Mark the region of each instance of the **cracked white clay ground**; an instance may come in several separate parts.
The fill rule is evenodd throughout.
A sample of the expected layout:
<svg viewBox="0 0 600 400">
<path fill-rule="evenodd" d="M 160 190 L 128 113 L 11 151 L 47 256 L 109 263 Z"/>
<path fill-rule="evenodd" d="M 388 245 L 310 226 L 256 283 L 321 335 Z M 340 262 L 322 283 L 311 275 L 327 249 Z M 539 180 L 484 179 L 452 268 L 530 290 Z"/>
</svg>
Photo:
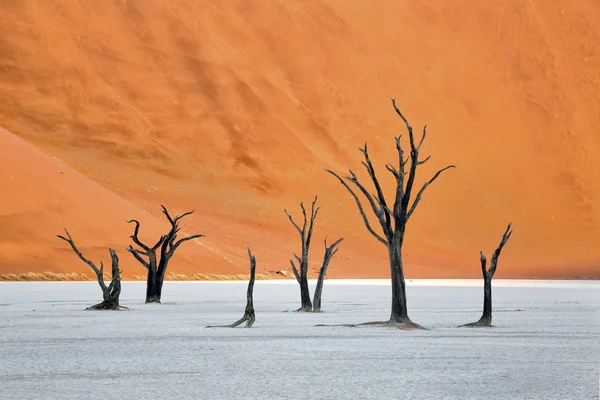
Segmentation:
<svg viewBox="0 0 600 400">
<path fill-rule="evenodd" d="M 206 329 L 205 325 L 230 323 L 240 318 L 244 311 L 246 282 L 165 282 L 162 305 L 144 305 L 144 282 L 123 282 L 121 301 L 130 311 L 82 311 L 100 300 L 101 291 L 93 282 L 0 282 L 0 395 L 1 399 L 223 399 L 371 399 L 392 398 L 421 399 L 598 399 L 600 351 L 600 282 L 558 281 L 493 281 L 493 328 L 457 328 L 462 324 L 475 321 L 481 316 L 482 281 L 436 281 L 418 280 L 407 282 L 410 317 L 429 331 L 405 331 L 375 327 L 314 327 L 318 324 L 345 324 L 387 319 L 389 311 L 390 287 L 386 281 L 325 281 L 322 314 L 288 312 L 299 307 L 299 290 L 296 282 L 257 281 L 255 288 L 256 323 L 252 329 Z"/>
</svg>

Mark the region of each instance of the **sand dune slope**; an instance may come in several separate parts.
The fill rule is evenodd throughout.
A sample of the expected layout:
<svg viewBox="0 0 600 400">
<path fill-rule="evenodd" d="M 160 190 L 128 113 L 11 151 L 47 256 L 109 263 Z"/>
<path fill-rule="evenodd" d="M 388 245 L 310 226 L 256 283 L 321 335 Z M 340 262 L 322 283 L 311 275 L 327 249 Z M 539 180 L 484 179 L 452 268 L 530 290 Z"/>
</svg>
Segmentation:
<svg viewBox="0 0 600 400">
<path fill-rule="evenodd" d="M 251 245 L 263 269 L 283 269 L 299 241 L 282 211 L 284 207 L 297 211 L 298 203 L 320 193 L 322 212 L 315 239 L 315 266 L 320 260 L 324 235 L 346 237 L 331 276 L 387 277 L 385 249 L 365 231 L 352 200 L 323 168 L 361 171 L 358 147 L 367 141 L 387 191 L 392 183 L 383 166 L 395 159 L 393 139 L 403 128 L 389 101 L 393 95 L 418 131 L 426 123 L 430 134 L 424 149 L 433 156 L 418 178 L 420 183 L 445 164 L 456 164 L 457 169 L 449 172 L 428 192 L 410 224 L 405 248 L 408 277 L 479 277 L 478 250 L 493 251 L 507 223 L 513 221 L 515 232 L 504 252 L 498 277 L 549 277 L 600 276 L 600 24 L 600 7 L 592 0 L 521 1 L 507 0 L 485 3 L 473 0 L 447 6 L 435 1 L 308 1 L 120 0 L 101 2 L 4 0 L 0 12 L 0 124 L 130 202 L 157 216 L 160 202 L 197 211 L 189 226 L 209 234 L 211 249 L 245 270 L 245 247 Z M 44 224 L 62 221 L 49 199 L 35 200 L 19 212 L 38 212 L 40 229 L 19 221 L 20 230 L 47 229 L 37 234 L 40 253 L 53 263 L 55 225 Z M 95 235 L 76 231 L 95 246 L 104 245 L 126 213 L 113 203 L 101 201 L 101 213 L 112 216 Z M 190 261 L 183 267 L 200 272 L 216 272 L 221 264 Z M 21 235 L 3 258 L 26 252 Z M 80 201 L 69 211 L 74 215 L 88 215 Z M 2 268 L 23 270 L 18 263 Z"/>
<path fill-rule="evenodd" d="M 76 171 L 8 132 L 0 128 L 0 146 L 3 150 L 3 155 L 0 159 L 0 184 L 4 192 L 0 199 L 0 259 L 1 271 L 18 274 L 27 272 L 84 273 L 91 277 L 95 276 L 90 268 L 76 257 L 68 245 L 56 238 L 56 234 L 63 234 L 63 226 L 68 229 L 81 252 L 99 265 L 101 259 L 109 266 L 108 247 L 114 247 L 119 255 L 124 276 L 143 275 L 145 270 L 124 250 L 130 243 L 131 226 L 125 221 L 135 218 L 141 221 L 141 238 L 145 241 L 156 241 L 167 225 Z M 172 261 L 173 271 L 189 274 L 194 263 L 209 264 L 218 271 L 231 271 L 232 265 L 204 248 L 200 244 L 191 242 L 188 246 L 182 246 Z"/>
</svg>

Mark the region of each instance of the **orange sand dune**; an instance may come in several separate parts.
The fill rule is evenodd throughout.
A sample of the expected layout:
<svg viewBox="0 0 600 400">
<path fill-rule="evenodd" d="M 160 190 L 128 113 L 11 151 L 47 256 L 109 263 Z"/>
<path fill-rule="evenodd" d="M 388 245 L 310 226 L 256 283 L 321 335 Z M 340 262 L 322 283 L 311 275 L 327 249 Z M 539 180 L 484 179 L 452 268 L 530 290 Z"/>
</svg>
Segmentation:
<svg viewBox="0 0 600 400">
<path fill-rule="evenodd" d="M 124 276 L 145 275 L 145 270 L 125 249 L 130 243 L 131 226 L 125 222 L 133 217 L 141 221 L 140 237 L 145 242 L 156 241 L 169 225 L 121 198 L 95 182 L 8 132 L 0 128 L 0 146 L 4 153 L 0 160 L 0 184 L 6 189 L 0 199 L 0 223 L 2 227 L 0 245 L 0 264 L 2 273 L 51 272 L 63 273 L 77 271 L 94 277 L 93 271 L 74 254 L 68 244 L 56 238 L 57 234 L 64 234 L 63 226 L 67 228 L 81 252 L 97 264 L 102 260 L 109 267 L 108 247 L 115 247 L 120 257 L 120 263 Z M 244 269 L 236 270 L 236 266 L 197 243 L 190 242 L 187 246 L 182 246 L 172 262 L 182 264 L 178 271 L 189 273 L 195 263 L 212 265 L 215 271 L 243 273 Z"/>
<path fill-rule="evenodd" d="M 384 248 L 365 231 L 352 200 L 324 168 L 343 171 L 351 167 L 363 176 L 358 149 L 366 140 L 388 191 L 392 183 L 383 166 L 394 159 L 393 137 L 403 129 L 388 100 L 394 95 L 416 129 L 427 123 L 429 134 L 425 149 L 434 156 L 420 174 L 421 182 L 438 168 L 453 162 L 458 168 L 446 173 L 428 192 L 410 224 L 405 248 L 407 277 L 479 277 L 478 251 L 492 252 L 510 220 L 516 230 L 502 257 L 498 277 L 549 277 L 600 276 L 600 26 L 600 7 L 592 0 L 465 2 L 445 6 L 435 1 L 307 1 L 123 0 L 100 2 L 4 0 L 0 12 L 0 125 L 79 171 L 114 193 L 111 201 L 67 203 L 60 211 L 87 218 L 73 233 L 97 246 L 127 242 L 127 228 L 118 224 L 139 208 L 120 206 L 126 200 L 158 217 L 161 201 L 177 210 L 197 209 L 187 226 L 208 235 L 206 243 L 218 258 L 194 258 L 193 249 L 172 268 L 176 272 L 245 272 L 245 246 L 252 246 L 262 271 L 287 269 L 290 252 L 298 248 L 298 239 L 282 211 L 285 206 L 297 213 L 299 200 L 310 201 L 318 192 L 322 211 L 316 231 L 313 261 L 318 267 L 324 235 L 347 237 L 329 273 L 336 277 L 388 277 Z M 2 224 L 4 258 L 30 252 L 25 243 L 35 247 L 48 263 L 63 264 L 53 235 L 65 219 L 56 212 L 17 190 L 12 201 L 23 205 L 21 212 L 38 211 L 39 218 Z M 23 264 L 4 262 L 1 271 L 23 270 Z M 1 181 L 9 193 L 16 190 L 14 181 Z M 38 229 L 35 243 L 24 234 Z M 2 202 L 1 215 L 15 213 Z M 77 193 L 75 180 L 69 190 Z M 49 182 L 61 182 L 62 174 Z"/>
</svg>

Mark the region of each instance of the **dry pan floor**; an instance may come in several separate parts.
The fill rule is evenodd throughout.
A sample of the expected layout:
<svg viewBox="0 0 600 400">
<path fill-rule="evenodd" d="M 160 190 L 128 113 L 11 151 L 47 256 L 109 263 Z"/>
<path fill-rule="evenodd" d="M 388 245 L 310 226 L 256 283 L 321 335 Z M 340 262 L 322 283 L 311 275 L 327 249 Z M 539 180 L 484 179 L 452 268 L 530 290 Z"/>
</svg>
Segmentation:
<svg viewBox="0 0 600 400">
<path fill-rule="evenodd" d="M 260 282 L 255 287 L 256 324 L 252 329 L 204 329 L 207 324 L 231 323 L 241 317 L 245 301 L 245 282 L 165 282 L 163 305 L 142 305 L 144 286 L 143 282 L 123 282 L 122 303 L 132 310 L 119 312 L 81 311 L 98 300 L 100 292 L 94 282 L 0 282 L 0 384 L 2 399 L 81 399 L 102 397 L 106 399 L 146 398 L 161 399 L 263 399 L 267 398 L 362 399 L 399 398 L 422 399 L 598 399 L 600 318 L 598 314 L 600 282 L 530 282 L 526 281 L 500 282 L 494 288 L 494 329 L 468 329 L 455 327 L 479 318 L 482 289 L 478 283 L 445 281 L 416 281 L 409 284 L 409 306 L 413 320 L 431 329 L 411 332 L 378 328 L 317 327 L 313 325 L 362 322 L 387 318 L 390 286 L 381 282 L 327 281 L 323 301 L 325 313 L 313 314 L 283 312 L 298 307 L 298 288 L 294 282 Z"/>
</svg>

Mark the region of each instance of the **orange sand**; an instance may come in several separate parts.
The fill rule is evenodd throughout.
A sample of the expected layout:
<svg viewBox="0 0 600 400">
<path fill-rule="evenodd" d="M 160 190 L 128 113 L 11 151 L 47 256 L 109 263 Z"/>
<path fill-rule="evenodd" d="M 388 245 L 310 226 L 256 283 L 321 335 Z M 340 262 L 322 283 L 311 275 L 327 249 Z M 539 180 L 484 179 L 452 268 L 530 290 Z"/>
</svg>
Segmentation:
<svg viewBox="0 0 600 400">
<path fill-rule="evenodd" d="M 313 261 L 318 268 L 324 235 L 346 237 L 330 269 L 330 277 L 388 277 L 385 249 L 365 231 L 352 200 L 324 167 L 344 172 L 349 166 L 364 177 L 358 149 L 366 140 L 386 188 L 391 189 L 391 177 L 382 167 L 395 159 L 393 137 L 403 129 L 388 100 L 394 96 L 417 130 L 427 123 L 429 134 L 425 148 L 433 157 L 420 174 L 421 181 L 447 163 L 458 165 L 431 187 L 410 224 L 405 248 L 407 277 L 480 277 L 478 250 L 491 254 L 510 220 L 515 231 L 502 256 L 497 278 L 557 278 L 600 275 L 600 25 L 600 9 L 593 0 L 467 2 L 445 6 L 435 1 L 416 2 L 383 0 L 377 3 L 334 0 L 294 1 L 122 0 L 100 2 L 3 0 L 0 13 L 0 125 L 12 132 L 1 131 L 0 273 L 43 272 L 90 272 L 55 236 L 65 225 L 89 257 L 108 259 L 107 246 L 117 246 L 126 276 L 145 273 L 125 250 L 131 229 L 125 222 L 129 217 L 143 220 L 142 228 L 153 240 L 163 227 L 159 204 L 163 203 L 175 211 L 197 210 L 183 225 L 189 231 L 205 233 L 207 238 L 183 247 L 170 264 L 172 273 L 247 274 L 246 246 L 252 246 L 260 272 L 288 269 L 290 253 L 298 248 L 299 239 L 283 213 L 284 206 L 298 215 L 298 203 L 319 194 L 322 210 L 315 233 Z"/>
</svg>

